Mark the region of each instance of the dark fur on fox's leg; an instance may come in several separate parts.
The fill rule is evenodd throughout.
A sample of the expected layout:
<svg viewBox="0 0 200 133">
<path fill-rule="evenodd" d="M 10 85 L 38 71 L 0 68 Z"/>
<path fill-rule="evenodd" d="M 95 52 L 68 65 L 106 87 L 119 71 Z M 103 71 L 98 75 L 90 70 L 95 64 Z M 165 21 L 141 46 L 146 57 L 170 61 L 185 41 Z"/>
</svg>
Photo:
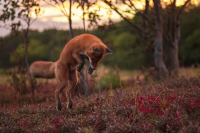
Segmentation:
<svg viewBox="0 0 200 133">
<path fill-rule="evenodd" d="M 69 99 L 68 108 L 71 109 L 72 109 L 73 104 L 71 100 L 72 99 Z"/>
<path fill-rule="evenodd" d="M 62 107 L 60 100 L 57 104 L 57 110 L 60 111 L 61 111 Z"/>
<path fill-rule="evenodd" d="M 85 61 L 81 56 L 81 64 L 77 67 L 77 71 L 79 71 L 79 73 L 82 69 L 85 63 Z"/>
<path fill-rule="evenodd" d="M 93 68 L 90 66 L 88 70 L 88 73 L 91 75 L 93 72 Z"/>
</svg>

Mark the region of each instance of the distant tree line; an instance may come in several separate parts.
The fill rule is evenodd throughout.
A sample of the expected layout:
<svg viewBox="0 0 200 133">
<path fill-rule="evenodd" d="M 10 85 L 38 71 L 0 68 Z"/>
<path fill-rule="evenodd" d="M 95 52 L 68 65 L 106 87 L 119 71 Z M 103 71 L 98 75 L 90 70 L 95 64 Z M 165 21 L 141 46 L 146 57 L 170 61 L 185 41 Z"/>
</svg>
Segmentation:
<svg viewBox="0 0 200 133">
<path fill-rule="evenodd" d="M 0 20 L 6 22 L 6 20 L 14 20 L 16 16 L 25 18 L 28 28 L 26 28 L 21 30 L 17 27 L 21 25 L 21 21 L 17 22 L 15 21 L 10 25 L 13 32 L 9 35 L 1 39 L 0 67 L 9 68 L 24 62 L 28 68 L 29 64 L 36 60 L 49 60 L 53 61 L 57 60 L 63 47 L 72 37 L 86 32 L 85 25 L 85 15 L 89 16 L 90 25 L 94 24 L 98 26 L 98 28 L 88 31 L 87 32 L 95 35 L 101 38 L 105 44 L 109 45 L 114 52 L 113 55 L 105 58 L 102 63 L 109 66 L 113 66 L 117 65 L 119 68 L 126 69 L 135 69 L 142 65 L 145 66 L 155 66 L 158 71 L 165 71 L 176 72 L 180 65 L 189 66 L 196 63 L 199 63 L 199 35 L 199 15 L 195 12 L 199 11 L 200 7 L 196 6 L 190 4 L 190 0 L 186 0 L 182 6 L 177 7 L 176 0 L 171 1 L 171 3 L 163 8 L 163 4 L 158 0 L 153 0 L 153 6 L 151 6 L 149 0 L 145 0 L 145 5 L 143 10 L 136 8 L 134 1 L 126 0 L 116 1 L 116 3 L 104 0 L 103 2 L 109 6 L 111 11 L 112 10 L 119 14 L 123 20 L 121 22 L 115 23 L 109 18 L 109 23 L 102 25 L 98 25 L 97 21 L 101 16 L 98 15 L 98 11 L 88 12 L 90 7 L 98 1 L 91 2 L 82 0 L 70 1 L 69 10 L 68 12 L 65 8 L 59 10 L 66 16 L 70 23 L 69 27 L 70 31 L 59 30 L 55 29 L 49 29 L 42 32 L 39 32 L 35 30 L 29 30 L 29 26 L 31 21 L 30 9 L 34 6 L 38 6 L 35 10 L 35 15 L 40 15 L 42 11 L 39 7 L 39 2 L 32 0 L 23 0 L 23 10 L 17 14 L 13 9 L 17 8 L 21 9 L 17 3 L 13 0 L 11 6 L 9 6 L 10 2 L 4 4 L 4 11 L 0 18 Z M 83 13 L 82 19 L 84 29 L 72 29 L 71 24 L 71 5 L 78 2 L 78 7 L 82 7 Z M 57 3 L 62 7 L 66 6 L 65 1 L 57 0 L 45 1 L 55 7 Z M 116 6 L 120 4 L 128 5 L 129 9 L 123 11 Z M 126 17 L 127 14 L 135 14 L 133 18 Z"/>
<path fill-rule="evenodd" d="M 135 28 L 131 28 L 124 20 L 117 23 L 112 23 L 99 26 L 98 25 L 98 29 L 91 30 L 89 33 L 94 34 L 102 39 L 103 42 L 111 48 L 114 52 L 112 56 L 107 57 L 101 61 L 102 64 L 110 66 L 117 66 L 122 69 L 137 69 L 141 65 L 149 67 L 153 65 L 153 54 L 154 50 L 153 45 L 144 45 L 142 39 L 140 35 Z M 180 19 L 181 35 L 179 46 L 179 54 L 180 64 L 183 66 L 190 66 L 197 63 L 200 63 L 200 37 L 200 17 L 197 12 L 200 12 L 200 7 L 193 6 L 191 5 L 188 11 L 184 11 Z M 70 40 L 70 36 L 69 31 L 61 30 L 57 30 L 57 31 L 54 37 L 54 40 L 50 39 L 49 34 L 53 34 L 55 31 L 55 29 L 49 29 L 42 32 L 35 30 L 30 30 L 30 34 L 29 47 L 28 49 L 29 53 L 29 63 L 38 60 L 54 61 L 58 59 L 64 45 Z M 1 42 L 0 61 L 0 67 L 3 68 L 13 67 L 13 66 L 18 64 L 25 55 L 23 41 L 21 38 L 22 34 L 18 33 L 19 35 L 15 37 L 16 32 L 12 32 L 11 34 L 3 38 Z M 73 29 L 75 36 L 84 33 L 82 29 Z M 164 52 L 164 60 L 167 64 L 168 53 L 167 49 Z M 134 17 L 132 21 L 139 23 L 141 21 L 138 17 Z M 55 51 L 52 50 L 52 44 L 53 40 L 55 45 L 54 49 Z M 148 43 L 152 43 L 153 39 L 148 42 Z M 54 56 L 53 52 L 55 52 L 55 58 Z"/>
</svg>

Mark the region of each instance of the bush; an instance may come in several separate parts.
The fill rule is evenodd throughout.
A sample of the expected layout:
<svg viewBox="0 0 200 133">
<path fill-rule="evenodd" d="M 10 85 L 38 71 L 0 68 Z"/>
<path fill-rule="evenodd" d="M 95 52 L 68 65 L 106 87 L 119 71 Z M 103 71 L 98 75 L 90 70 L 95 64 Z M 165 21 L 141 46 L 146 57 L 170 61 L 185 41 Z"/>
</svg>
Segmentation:
<svg viewBox="0 0 200 133">
<path fill-rule="evenodd" d="M 101 78 L 100 79 L 98 82 L 95 87 L 97 89 L 102 89 L 100 90 L 108 88 L 111 84 L 112 88 L 112 89 L 116 89 L 116 88 L 120 87 L 120 83 L 121 81 L 120 77 L 118 73 L 114 73 L 113 71 L 109 71 L 108 73 Z"/>
</svg>

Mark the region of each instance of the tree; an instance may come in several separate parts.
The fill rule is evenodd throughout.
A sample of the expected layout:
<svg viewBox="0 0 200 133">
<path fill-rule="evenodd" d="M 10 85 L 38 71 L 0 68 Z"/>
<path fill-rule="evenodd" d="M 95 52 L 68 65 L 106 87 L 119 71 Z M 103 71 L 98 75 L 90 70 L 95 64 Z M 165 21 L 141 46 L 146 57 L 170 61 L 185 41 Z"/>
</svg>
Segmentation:
<svg viewBox="0 0 200 133">
<path fill-rule="evenodd" d="M 145 5 L 144 10 L 137 9 L 134 3 L 130 0 L 124 0 L 116 1 L 117 3 L 108 0 L 104 0 L 102 1 L 106 4 L 131 26 L 138 30 L 138 32 L 142 35 L 144 42 L 144 44 L 147 44 L 147 40 L 153 38 L 154 38 L 154 64 L 156 69 L 157 69 L 159 77 L 168 77 L 168 69 L 170 72 L 170 76 L 173 73 L 177 74 L 178 66 L 179 68 L 178 53 L 178 44 L 180 37 L 180 32 L 179 21 L 179 17 L 182 12 L 190 0 L 185 1 L 184 6 L 183 4 L 179 10 L 177 10 L 176 4 L 176 0 L 172 1 L 170 9 L 172 9 L 171 10 L 168 16 L 169 16 L 168 23 L 171 26 L 167 29 L 169 29 L 165 35 L 165 31 L 163 31 L 164 24 L 162 18 L 162 12 L 164 8 L 161 7 L 161 5 L 160 0 L 153 0 L 153 5 L 154 3 L 153 9 L 154 15 L 153 13 L 154 19 L 150 19 L 152 18 L 148 15 L 149 7 L 149 0 L 145 0 Z M 163 35 L 168 42 L 169 48 L 168 54 L 169 58 L 168 58 L 171 63 L 170 65 L 166 66 L 166 65 L 163 59 Z M 142 25 L 140 25 L 130 19 L 129 15 L 135 15 L 140 17 L 143 21 L 142 20 Z M 117 7 L 117 4 L 121 4 L 126 5 L 127 9 L 123 10 Z M 138 2 L 139 1 L 134 1 L 134 2 Z"/>
<path fill-rule="evenodd" d="M 47 2 L 50 6 L 51 5 L 56 8 L 63 13 L 63 15 L 67 18 L 69 22 L 69 26 L 70 38 L 71 40 L 74 36 L 72 26 L 72 17 L 71 19 L 72 15 L 72 0 L 69 0 L 69 14 L 66 9 L 67 9 L 67 5 L 65 0 L 50 0 L 50 2 L 46 1 L 46 4 Z M 85 76 L 83 71 L 81 71 L 81 75 L 83 84 L 83 93 L 86 94 L 86 81 Z M 86 32 L 85 27 L 85 17 L 84 17 L 85 15 L 83 10 L 83 19 L 84 33 Z M 84 5 L 85 1 L 81 1 L 81 6 L 84 11 Z"/>
<path fill-rule="evenodd" d="M 90 23 L 90 25 L 89 25 L 90 27 L 93 22 L 97 23 L 96 21 L 96 17 L 98 17 L 98 15 L 92 12 L 90 12 L 88 11 L 90 7 L 95 4 L 95 2 L 93 3 L 86 0 L 76 0 L 73 2 L 77 4 L 77 8 L 79 8 L 79 6 L 82 10 L 83 11 L 82 16 L 78 16 L 81 18 L 82 18 L 83 26 L 83 32 L 86 33 L 87 33 L 86 31 L 85 16 L 86 15 L 88 15 Z M 87 92 L 87 87 L 89 87 L 89 85 L 88 84 L 86 86 L 86 83 L 88 83 L 88 82 L 88 78 L 86 74 L 85 76 L 84 71 L 84 67 L 83 69 L 80 73 L 82 78 L 83 88 L 83 94 L 85 95 L 87 94 L 86 90 Z M 85 7 L 87 7 L 87 9 L 86 9 L 87 11 L 85 11 Z M 87 70 L 86 69 L 86 73 L 87 75 Z"/>
<path fill-rule="evenodd" d="M 11 28 L 11 30 L 21 30 L 23 35 L 23 39 L 25 50 L 25 59 L 24 59 L 28 73 L 29 77 L 29 81 L 31 86 L 32 95 L 34 95 L 34 91 L 33 84 L 29 69 L 28 56 L 29 37 L 29 35 L 30 25 L 37 19 L 32 19 L 33 11 L 36 16 L 41 15 L 41 11 L 39 7 L 39 4 L 37 0 L 21 0 L 23 1 L 15 0 L 11 0 L 7 1 L 4 1 L 4 3 L 2 2 L 4 6 L 3 7 L 3 12 L 0 17 L 0 20 L 4 22 L 5 25 L 3 26 L 6 27 Z M 32 9 L 35 8 L 34 10 Z M 19 22 L 16 22 L 17 21 Z M 9 23 L 10 22 L 12 23 Z"/>
<path fill-rule="evenodd" d="M 85 22 L 85 9 L 84 11 L 85 7 L 85 0 L 81 0 L 79 4 L 79 6 L 81 6 L 83 12 L 82 15 L 83 25 L 83 29 L 84 33 L 86 33 Z M 83 70 L 80 72 L 81 74 L 83 86 L 83 94 L 86 95 L 87 93 L 87 87 L 86 83 L 88 80 L 84 73 L 84 67 Z"/>
<path fill-rule="evenodd" d="M 160 0 L 153 0 L 154 4 L 154 16 L 155 26 L 155 30 L 154 47 L 154 57 L 155 67 L 158 72 L 159 79 L 161 77 L 159 76 L 164 76 L 164 77 L 168 76 L 168 72 L 165 64 L 163 60 L 163 22 L 162 17 L 160 11 L 161 11 L 161 7 Z"/>
<path fill-rule="evenodd" d="M 167 15 L 167 22 L 165 38 L 167 42 L 168 50 L 167 54 L 168 54 L 167 60 L 168 58 L 168 62 L 167 66 L 171 76 L 176 76 L 178 72 L 179 66 L 178 51 L 179 47 L 180 35 L 180 26 L 179 22 L 180 16 L 183 11 L 190 1 L 191 0 L 186 0 L 184 4 L 179 8 L 178 8 L 176 4 L 176 0 L 173 0 L 170 4 L 166 9 Z"/>
<path fill-rule="evenodd" d="M 72 14 L 72 8 L 71 10 L 72 6 L 72 0 L 69 0 L 69 1 L 68 5 L 67 2 L 64 0 L 45 0 L 46 3 L 54 7 L 60 11 L 67 19 L 69 22 L 69 30 L 71 40 L 74 36 L 73 34 L 72 23 L 72 18 L 71 20 Z M 68 12 L 67 10 L 68 8 Z"/>
<path fill-rule="evenodd" d="M 149 4 L 149 0 L 146 0 L 145 3 L 145 8 L 143 12 L 141 10 L 137 9 L 132 0 L 121 0 L 120 2 L 127 6 L 128 9 L 124 10 L 119 9 L 117 6 L 110 1 L 104 0 L 104 4 L 105 3 L 113 10 L 121 16 L 127 23 L 133 27 L 138 30 L 138 32 L 142 35 L 144 44 L 147 46 L 147 39 L 153 37 L 154 37 L 154 61 L 155 67 L 158 72 L 158 76 L 164 75 L 163 76 L 163 77 L 167 77 L 167 72 L 168 74 L 166 67 L 164 63 L 163 56 L 163 45 L 162 32 L 163 34 L 162 27 L 162 18 L 160 12 L 161 5 L 159 0 L 154 0 L 154 18 L 155 24 L 154 26 L 152 21 L 151 23 L 149 16 L 148 17 Z M 135 15 L 135 12 L 137 16 L 139 16 L 142 20 L 143 24 L 141 25 L 137 24 L 130 19 L 127 14 Z"/>
</svg>

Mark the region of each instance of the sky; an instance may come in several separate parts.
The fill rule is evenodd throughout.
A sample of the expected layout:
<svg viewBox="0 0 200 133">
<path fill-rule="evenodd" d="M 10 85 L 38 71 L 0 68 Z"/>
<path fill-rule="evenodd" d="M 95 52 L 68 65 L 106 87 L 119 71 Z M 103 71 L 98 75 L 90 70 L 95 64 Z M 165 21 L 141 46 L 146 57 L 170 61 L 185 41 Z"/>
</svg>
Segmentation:
<svg viewBox="0 0 200 133">
<path fill-rule="evenodd" d="M 42 12 L 43 12 L 41 16 L 37 17 L 37 19 L 31 24 L 30 28 L 32 29 L 36 29 L 40 31 L 47 29 L 57 27 L 55 28 L 62 29 L 69 29 L 69 24 L 67 18 L 56 8 L 43 2 L 42 4 L 41 2 L 41 8 Z M 81 18 L 82 12 L 82 11 L 80 8 L 76 9 L 77 5 L 73 5 L 72 7 L 72 11 L 75 15 L 72 16 L 72 28 L 83 28 L 83 23 Z M 100 24 L 106 22 L 108 22 L 108 17 L 106 14 L 107 10 L 102 8 L 99 13 L 102 15 L 101 19 L 99 22 Z M 9 29 L 1 28 L 0 26 L 0 36 L 6 36 L 10 31 Z M 113 12 L 111 16 L 111 19 L 114 21 L 119 21 L 120 19 L 119 15 L 118 14 Z M 96 6 L 94 6 L 89 10 L 92 11 L 100 9 Z M 106 6 L 101 3 L 97 3 L 100 5 L 105 7 Z M 70 2 L 66 2 L 67 8 Z M 90 24 L 88 23 L 90 22 L 86 21 L 86 25 Z M 0 7 L 0 14 L 1 12 L 1 8 L 3 7 Z M 88 19 L 86 15 L 86 20 Z M 69 10 L 67 9 L 66 9 L 67 11 Z M 35 19 L 35 17 L 32 18 Z M 1 21 L 0 23 L 1 25 Z"/>
<path fill-rule="evenodd" d="M 56 27 L 58 29 L 68 29 L 69 25 L 67 18 L 56 8 L 43 2 L 43 3 L 39 4 L 41 5 L 42 15 L 37 18 L 31 25 L 30 28 L 32 29 L 36 29 L 40 31 Z M 82 15 L 82 11 L 80 8 L 76 9 L 77 5 L 73 5 L 72 8 L 72 12 L 77 15 L 73 15 L 72 18 L 72 27 L 75 28 L 83 28 L 83 24 L 82 20 L 80 16 Z M 104 8 L 108 8 L 103 2 L 98 2 L 97 4 L 101 6 L 100 11 L 100 15 L 102 15 L 101 20 L 99 21 L 99 25 L 100 24 L 107 22 L 108 22 L 108 17 L 107 12 L 108 10 Z M 121 19 L 119 15 L 113 11 L 111 16 L 110 14 L 110 16 L 113 21 L 120 21 Z M 3 36 L 5 36 L 9 34 L 10 30 L 4 28 L 0 28 L 0 37 Z M 143 8 L 143 4 L 144 5 L 142 2 L 138 2 L 135 4 L 137 8 Z M 182 5 L 185 0 L 177 0 L 177 5 Z M 99 9 L 97 6 L 93 6 L 95 7 L 90 8 L 90 11 L 99 10 Z M 122 5 L 119 5 L 119 8 L 123 10 L 124 9 L 126 9 L 126 6 Z M 163 3 L 168 3 L 168 0 L 164 0 Z M 66 2 L 67 8 L 70 2 Z M 0 5 L 0 14 L 2 9 L 2 8 Z M 90 23 L 86 21 L 86 25 L 88 25 Z M 191 0 L 195 3 L 196 0 Z M 128 15 L 130 16 L 128 17 L 134 17 L 132 16 Z M 34 16 L 33 19 L 35 19 Z M 87 16 L 86 19 L 88 19 Z M 1 25 L 1 21 L 0 23 Z"/>
</svg>

